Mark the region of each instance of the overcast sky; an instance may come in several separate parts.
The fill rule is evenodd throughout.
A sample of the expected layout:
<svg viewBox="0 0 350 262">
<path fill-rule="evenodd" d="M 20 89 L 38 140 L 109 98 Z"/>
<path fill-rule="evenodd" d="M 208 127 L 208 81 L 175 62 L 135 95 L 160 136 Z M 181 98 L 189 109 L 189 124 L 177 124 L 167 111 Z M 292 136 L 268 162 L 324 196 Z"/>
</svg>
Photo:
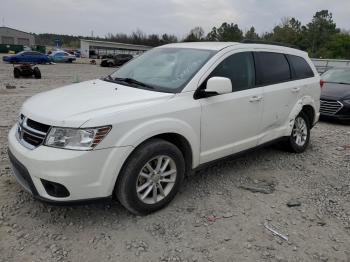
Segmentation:
<svg viewBox="0 0 350 262">
<path fill-rule="evenodd" d="M 282 17 L 288 16 L 295 17 L 305 23 L 309 22 L 316 11 L 324 9 L 330 10 L 339 28 L 350 30 L 350 0 L 0 0 L 0 21 L 2 25 L 25 31 L 39 33 L 55 33 L 81 35 L 85 36 L 90 35 L 92 30 L 95 35 L 103 37 L 108 33 L 130 33 L 138 29 L 148 33 L 172 33 L 182 38 L 192 27 L 202 26 L 207 34 L 213 26 L 219 26 L 223 21 L 237 23 L 241 29 L 246 30 L 253 25 L 259 33 L 271 30 L 276 25 L 280 22 Z"/>
</svg>

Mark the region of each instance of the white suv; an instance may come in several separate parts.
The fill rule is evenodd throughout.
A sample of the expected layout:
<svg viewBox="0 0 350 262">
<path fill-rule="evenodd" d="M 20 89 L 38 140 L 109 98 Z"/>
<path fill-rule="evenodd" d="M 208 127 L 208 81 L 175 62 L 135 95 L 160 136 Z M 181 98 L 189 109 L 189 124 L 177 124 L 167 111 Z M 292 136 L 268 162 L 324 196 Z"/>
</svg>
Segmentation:
<svg viewBox="0 0 350 262">
<path fill-rule="evenodd" d="M 15 176 L 21 185 L 39 199 L 54 203 L 63 203 L 97 199 L 115 196 L 127 209 L 136 214 L 146 214 L 161 208 L 173 199 L 185 175 L 206 163 L 281 139 L 290 151 L 300 153 L 306 149 L 310 138 L 310 130 L 319 118 L 320 79 L 313 65 L 305 52 L 286 47 L 257 44 L 202 42 L 172 44 L 155 48 L 128 63 L 106 78 L 79 83 L 36 95 L 26 101 L 21 110 L 18 122 L 9 133 L 9 155 Z"/>
</svg>

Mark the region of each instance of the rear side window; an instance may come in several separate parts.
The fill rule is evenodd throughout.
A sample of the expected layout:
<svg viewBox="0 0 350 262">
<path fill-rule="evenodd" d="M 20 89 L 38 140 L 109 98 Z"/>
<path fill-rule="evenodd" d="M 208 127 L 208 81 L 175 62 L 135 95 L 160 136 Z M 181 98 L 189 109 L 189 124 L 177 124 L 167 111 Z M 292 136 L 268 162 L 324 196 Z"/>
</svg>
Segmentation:
<svg viewBox="0 0 350 262">
<path fill-rule="evenodd" d="M 296 79 L 302 79 L 312 77 L 314 77 L 314 73 L 307 62 L 306 62 L 304 58 L 297 56 L 292 55 L 288 55 L 288 59 L 290 62 L 293 69 L 293 78 Z"/>
<path fill-rule="evenodd" d="M 257 85 L 266 85 L 275 84 L 291 80 L 291 76 L 290 67 L 287 59 L 284 54 L 268 52 L 255 52 L 254 55 L 257 66 Z"/>
<path fill-rule="evenodd" d="M 241 53 L 233 54 L 221 62 L 211 73 L 208 78 L 214 77 L 216 76 L 230 78 L 232 85 L 232 92 L 240 91 L 252 88 L 255 86 L 255 73 L 253 56 L 251 52 L 243 52 Z"/>
</svg>

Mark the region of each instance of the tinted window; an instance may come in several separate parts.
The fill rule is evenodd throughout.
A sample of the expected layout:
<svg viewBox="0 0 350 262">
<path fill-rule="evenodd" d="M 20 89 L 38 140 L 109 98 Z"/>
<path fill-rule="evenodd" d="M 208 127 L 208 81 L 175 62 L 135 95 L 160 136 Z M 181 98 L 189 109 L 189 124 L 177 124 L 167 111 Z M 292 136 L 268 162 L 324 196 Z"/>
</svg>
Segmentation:
<svg viewBox="0 0 350 262">
<path fill-rule="evenodd" d="M 208 78 L 216 76 L 225 77 L 229 78 L 231 80 L 233 92 L 247 89 L 255 87 L 255 73 L 254 62 L 252 53 L 248 52 L 238 53 L 231 56 L 222 61 L 213 71 Z"/>
<path fill-rule="evenodd" d="M 266 85 L 279 83 L 287 81 L 291 79 L 291 74 L 289 64 L 284 54 L 267 52 L 258 52 L 254 54 L 256 59 L 257 65 L 257 72 L 258 76 L 257 83 L 260 85 Z"/>
<path fill-rule="evenodd" d="M 314 75 L 314 74 L 308 63 L 306 62 L 304 58 L 292 55 L 288 55 L 288 58 L 293 68 L 294 72 L 294 78 L 299 79 L 307 78 L 315 76 Z"/>
</svg>

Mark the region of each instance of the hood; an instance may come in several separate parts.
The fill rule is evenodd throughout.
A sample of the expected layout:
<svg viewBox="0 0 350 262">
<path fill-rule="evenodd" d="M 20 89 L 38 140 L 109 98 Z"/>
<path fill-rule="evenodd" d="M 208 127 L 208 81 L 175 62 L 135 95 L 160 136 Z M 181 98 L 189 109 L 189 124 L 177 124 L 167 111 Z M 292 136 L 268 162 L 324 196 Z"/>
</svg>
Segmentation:
<svg viewBox="0 0 350 262">
<path fill-rule="evenodd" d="M 329 83 L 325 82 L 321 92 L 321 98 L 327 98 L 331 99 L 340 100 L 346 97 L 350 97 L 350 84 L 345 84 Z"/>
<path fill-rule="evenodd" d="M 93 80 L 59 88 L 36 95 L 28 99 L 23 105 L 21 113 L 35 121 L 50 125 L 66 127 L 79 127 L 89 120 L 93 118 L 104 116 L 139 107 L 149 106 L 162 100 L 172 98 L 174 94 L 158 92 L 130 87 L 100 80 Z"/>
</svg>

